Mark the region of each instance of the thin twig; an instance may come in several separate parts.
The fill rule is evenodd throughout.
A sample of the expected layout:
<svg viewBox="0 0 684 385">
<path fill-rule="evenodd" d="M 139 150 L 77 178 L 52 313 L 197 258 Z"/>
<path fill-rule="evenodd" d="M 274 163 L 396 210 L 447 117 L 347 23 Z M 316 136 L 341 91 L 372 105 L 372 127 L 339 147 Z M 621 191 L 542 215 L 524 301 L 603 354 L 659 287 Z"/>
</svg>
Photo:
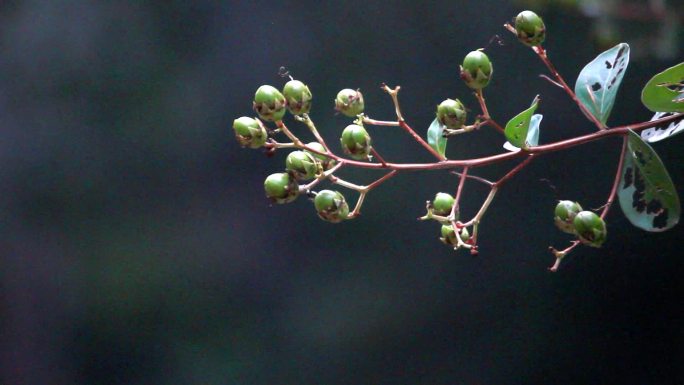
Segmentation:
<svg viewBox="0 0 684 385">
<path fill-rule="evenodd" d="M 378 159 L 383 166 L 387 167 L 387 163 L 386 162 L 380 154 L 376 151 L 374 147 L 371 147 L 371 152 L 374 157 Z"/>
<path fill-rule="evenodd" d="M 606 126 L 597 119 L 578 98 L 573 90 L 568 85 L 548 57 L 546 50 L 542 46 L 532 47 L 533 50 L 546 66 L 547 68 L 555 78 L 557 82 L 566 92 L 570 97 L 578 106 L 584 115 L 600 130 L 606 130 Z"/>
<path fill-rule="evenodd" d="M 621 180 L 624 164 L 626 154 L 628 145 L 628 137 L 623 135 L 623 140 L 621 152 L 617 169 L 616 173 L 609 197 L 608 198 L 600 216 L 603 220 L 608 213 L 614 201 Z"/>
</svg>

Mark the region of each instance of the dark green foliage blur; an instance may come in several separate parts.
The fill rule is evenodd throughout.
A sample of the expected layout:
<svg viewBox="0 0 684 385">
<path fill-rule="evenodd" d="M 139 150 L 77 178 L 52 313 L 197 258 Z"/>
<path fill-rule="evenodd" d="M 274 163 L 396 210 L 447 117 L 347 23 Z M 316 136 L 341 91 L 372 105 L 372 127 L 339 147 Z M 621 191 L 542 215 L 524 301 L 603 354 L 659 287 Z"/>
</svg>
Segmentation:
<svg viewBox="0 0 684 385">
<path fill-rule="evenodd" d="M 492 115 L 503 123 L 526 107 L 540 93 L 541 144 L 594 130 L 560 89 L 538 77 L 545 67 L 501 25 L 522 10 L 506 1 L 391 2 L 85 1 L 0 1 L 0 384 L 576 384 L 581 383 L 684 384 L 682 295 L 681 225 L 664 234 L 649 234 L 632 227 L 616 206 L 607 218 L 608 237 L 602 249 L 580 248 L 553 275 L 545 270 L 554 261 L 546 247 L 565 245 L 569 238 L 553 226 L 553 210 L 558 199 L 578 200 L 586 210 L 600 206 L 609 192 L 620 144 L 612 140 L 545 157 L 528 168 L 499 193 L 482 225 L 480 257 L 454 252 L 440 242 L 440 225 L 416 221 L 437 191 L 455 192 L 457 178 L 446 172 L 410 173 L 396 177 L 368 195 L 361 218 L 336 225 L 321 221 L 306 196 L 289 205 L 270 206 L 263 193 L 264 177 L 284 170 L 285 150 L 268 159 L 261 151 L 240 148 L 229 127 L 235 118 L 255 115 L 250 106 L 256 88 L 267 83 L 282 89 L 281 66 L 308 85 L 314 97 L 310 115 L 333 146 L 350 119 L 334 112 L 333 100 L 341 88 L 361 89 L 370 117 L 392 120 L 393 106 L 378 84 L 402 85 L 400 98 L 406 120 L 424 135 L 441 100 L 458 97 L 476 116 L 478 105 L 458 76 L 458 67 L 466 53 L 483 46 L 497 71 L 485 92 Z M 562 8 L 538 9 L 548 29 L 545 45 L 559 69 L 572 84 L 580 68 L 600 52 L 590 36 L 595 20 Z M 679 57 L 632 59 L 610 118 L 613 125 L 644 121 L 652 114 L 639 104 L 640 89 L 652 75 L 683 60 Z M 374 147 L 388 159 L 409 162 L 431 161 L 430 155 L 398 129 L 370 127 Z M 446 154 L 451 158 L 470 158 L 502 151 L 503 138 L 491 129 L 450 140 Z M 681 195 L 684 191 L 682 136 L 655 145 Z M 467 184 L 462 204 L 463 215 L 472 216 L 487 193 L 482 186 Z M 367 184 L 378 173 L 344 171 L 344 178 Z M 481 171 L 492 178 L 513 165 L 506 164 Z M 343 191 L 351 205 L 356 198 L 352 191 Z M 304 126 L 287 121 L 300 134 Z"/>
</svg>

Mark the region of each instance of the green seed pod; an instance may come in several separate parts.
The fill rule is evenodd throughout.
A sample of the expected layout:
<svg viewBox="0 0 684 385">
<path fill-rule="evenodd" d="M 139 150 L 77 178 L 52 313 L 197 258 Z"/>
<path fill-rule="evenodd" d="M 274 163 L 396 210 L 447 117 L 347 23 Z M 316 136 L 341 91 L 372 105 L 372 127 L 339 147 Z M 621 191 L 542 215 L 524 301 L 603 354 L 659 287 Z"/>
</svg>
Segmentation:
<svg viewBox="0 0 684 385">
<path fill-rule="evenodd" d="M 446 99 L 438 105 L 436 113 L 437 118 L 440 123 L 450 129 L 460 129 L 465 123 L 467 114 L 464 105 L 457 99 Z"/>
<path fill-rule="evenodd" d="M 440 241 L 448 245 L 456 246 L 458 244 L 456 239 L 456 235 L 452 225 L 442 225 L 441 228 L 441 234 Z"/>
<path fill-rule="evenodd" d="M 308 113 L 310 111 L 312 98 L 312 94 L 307 86 L 302 82 L 298 80 L 290 80 L 285 85 L 283 89 L 283 94 L 287 103 L 287 109 L 294 115 L 300 115 L 304 113 Z"/>
<path fill-rule="evenodd" d="M 462 65 L 460 74 L 461 78 L 469 88 L 477 90 L 486 87 L 491 79 L 493 72 L 493 68 L 489 59 L 485 53 L 479 50 L 468 53 L 465 58 Z"/>
<path fill-rule="evenodd" d="M 264 187 L 267 198 L 276 203 L 281 204 L 288 203 L 294 201 L 299 194 L 299 187 L 295 179 L 290 177 L 290 175 L 286 173 L 274 173 L 267 177 L 264 183 Z"/>
<path fill-rule="evenodd" d="M 260 120 L 244 116 L 234 120 L 233 127 L 236 138 L 242 147 L 258 148 L 264 145 L 268 136 L 267 132 Z"/>
<path fill-rule="evenodd" d="M 343 130 L 341 138 L 341 144 L 344 152 L 353 158 L 358 160 L 367 159 L 372 147 L 371 146 L 371 138 L 363 127 L 355 124 L 349 125 Z"/>
<path fill-rule="evenodd" d="M 545 26 L 543 20 L 534 12 L 527 10 L 518 14 L 515 19 L 515 28 L 519 40 L 526 45 L 531 46 L 539 46 L 545 39 Z"/>
<path fill-rule="evenodd" d="M 578 213 L 582 211 L 582 208 L 579 203 L 568 200 L 560 200 L 554 210 L 555 215 L 554 220 L 555 225 L 562 231 L 571 234 L 575 234 L 575 228 L 573 223 L 574 219 Z"/>
<path fill-rule="evenodd" d="M 451 213 L 452 207 L 454 203 L 454 199 L 451 195 L 447 193 L 440 192 L 436 194 L 436 195 L 432 203 L 433 213 L 440 216 L 447 216 Z"/>
<path fill-rule="evenodd" d="M 286 101 L 284 96 L 275 88 L 269 85 L 264 85 L 259 87 L 255 94 L 253 105 L 254 110 L 258 113 L 261 118 L 268 121 L 278 121 L 282 119 L 286 110 Z"/>
<path fill-rule="evenodd" d="M 606 225 L 602 218 L 593 212 L 589 211 L 581 211 L 574 218 L 573 222 L 578 239 L 584 244 L 593 247 L 600 247 L 605 241 L 607 234 Z"/>
<path fill-rule="evenodd" d="M 315 177 L 319 170 L 320 166 L 314 156 L 307 152 L 303 151 L 293 151 L 286 157 L 286 170 L 298 180 L 309 180 Z"/>
<path fill-rule="evenodd" d="M 363 96 L 361 92 L 357 90 L 348 89 L 344 89 L 339 92 L 335 100 L 335 109 L 340 112 L 346 116 L 350 117 L 354 117 L 360 114 L 364 111 L 364 101 Z"/>
<path fill-rule="evenodd" d="M 332 223 L 338 223 L 348 218 L 349 212 L 349 207 L 344 197 L 340 192 L 328 190 L 323 190 L 318 192 L 314 200 L 314 206 L 320 218 Z"/>
<path fill-rule="evenodd" d="M 466 227 L 463 227 L 460 232 L 461 241 L 466 242 L 470 239 L 470 235 L 469 232 Z"/>
<path fill-rule="evenodd" d="M 315 153 L 306 151 L 315 157 L 322 166 L 323 170 L 328 170 L 332 168 L 336 163 L 334 159 Z M 325 152 L 325 149 L 321 143 L 317 142 L 311 142 L 307 144 L 307 147 L 317 150 L 321 152 Z"/>
</svg>

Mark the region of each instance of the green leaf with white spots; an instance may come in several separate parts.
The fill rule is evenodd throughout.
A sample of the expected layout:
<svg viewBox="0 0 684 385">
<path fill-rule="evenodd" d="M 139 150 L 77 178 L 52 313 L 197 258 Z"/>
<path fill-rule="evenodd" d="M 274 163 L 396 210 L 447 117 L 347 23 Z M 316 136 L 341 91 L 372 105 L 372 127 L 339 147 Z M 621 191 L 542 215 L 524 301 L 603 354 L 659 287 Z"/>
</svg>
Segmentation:
<svg viewBox="0 0 684 385">
<path fill-rule="evenodd" d="M 527 147 L 537 146 L 539 141 L 539 127 L 543 116 L 540 114 L 534 114 L 531 119 L 526 139 Z M 520 148 L 513 145 L 508 141 L 503 144 L 504 149 L 514 152 L 520 150 Z"/>
<path fill-rule="evenodd" d="M 588 110 L 592 115 L 605 125 L 607 121 L 614 104 L 618 89 L 620 85 L 629 62 L 630 47 L 625 43 L 621 43 L 616 46 L 600 54 L 592 61 L 583 68 L 578 77 L 575 87 L 575 93 L 580 101 Z"/>
<path fill-rule="evenodd" d="M 525 149 L 528 148 L 527 139 L 532 117 L 538 106 L 539 96 L 537 95 L 529 108 L 523 111 L 507 122 L 505 129 L 505 136 L 512 146 Z"/>
<path fill-rule="evenodd" d="M 427 137 L 428 143 L 431 147 L 441 155 L 445 156 L 446 147 L 447 143 L 447 138 L 444 137 L 443 134 L 445 126 L 441 124 L 437 118 L 435 118 L 428 129 L 427 133 Z"/>
<path fill-rule="evenodd" d="M 628 137 L 628 146 L 624 161 L 618 195 L 620 205 L 625 215 L 633 225 L 647 231 L 658 232 L 668 230 L 678 223 L 681 212 L 680 201 L 670 177 L 662 162 L 654 150 L 635 133 L 629 130 Z"/>
<path fill-rule="evenodd" d="M 654 76 L 646 85 L 642 91 L 641 99 L 643 104 L 649 109 L 654 112 L 684 112 L 684 63 L 680 63 Z"/>
</svg>

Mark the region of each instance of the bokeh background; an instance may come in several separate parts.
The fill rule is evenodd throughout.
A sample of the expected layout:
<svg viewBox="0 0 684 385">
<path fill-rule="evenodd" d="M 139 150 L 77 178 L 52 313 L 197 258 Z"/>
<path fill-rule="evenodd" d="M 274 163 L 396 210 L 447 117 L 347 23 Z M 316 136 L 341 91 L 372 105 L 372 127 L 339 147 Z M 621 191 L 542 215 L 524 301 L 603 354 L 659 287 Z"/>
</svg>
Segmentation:
<svg viewBox="0 0 684 385">
<path fill-rule="evenodd" d="M 316 2 L 3 0 L 0 4 L 0 384 L 684 384 L 682 225 L 664 234 L 647 234 L 629 225 L 616 206 L 609 216 L 609 237 L 603 249 L 578 248 L 555 275 L 545 270 L 553 261 L 547 246 L 563 247 L 569 239 L 553 227 L 551 215 L 556 198 L 579 200 L 585 207 L 600 207 L 610 188 L 620 140 L 609 140 L 541 158 L 502 190 L 483 223 L 480 257 L 456 253 L 438 242 L 439 225 L 415 221 L 436 191 L 454 191 L 457 178 L 445 172 L 407 173 L 388 182 L 369 195 L 360 219 L 334 226 L 320 221 L 306 198 L 286 206 L 271 207 L 263 197 L 263 178 L 283 168 L 284 151 L 272 158 L 238 146 L 229 128 L 236 117 L 252 114 L 250 101 L 259 84 L 282 86 L 279 66 L 310 85 L 315 97 L 312 117 L 331 144 L 350 120 L 335 115 L 331 103 L 339 88 L 361 88 L 371 117 L 393 119 L 392 102 L 377 87 L 382 82 L 402 85 L 401 103 L 408 121 L 422 134 L 433 118 L 435 105 L 447 97 L 459 97 L 476 113 L 477 105 L 457 76 L 457 66 L 468 51 L 486 46 L 496 72 L 486 96 L 493 116 L 504 122 L 541 93 L 542 143 L 594 130 L 561 91 L 538 77 L 545 67 L 500 26 L 526 6 L 543 14 L 549 31 L 547 47 L 558 68 L 572 84 L 581 67 L 604 49 L 621 40 L 632 44 L 632 59 L 609 124 L 619 125 L 651 118 L 638 100 L 641 88 L 653 73 L 682 61 L 682 4 L 675 1 L 580 1 Z M 430 156 L 398 129 L 370 127 L 377 149 L 392 161 L 430 161 Z M 502 139 L 491 129 L 450 142 L 449 157 L 464 158 L 500 152 Z M 655 144 L 684 196 L 682 137 Z M 467 184 L 462 209 L 472 216 L 487 193 L 480 185 Z M 379 174 L 344 170 L 344 177 L 364 184 Z M 513 164 L 484 169 L 480 174 L 495 178 Z M 303 127 L 290 123 L 305 138 Z"/>
</svg>

